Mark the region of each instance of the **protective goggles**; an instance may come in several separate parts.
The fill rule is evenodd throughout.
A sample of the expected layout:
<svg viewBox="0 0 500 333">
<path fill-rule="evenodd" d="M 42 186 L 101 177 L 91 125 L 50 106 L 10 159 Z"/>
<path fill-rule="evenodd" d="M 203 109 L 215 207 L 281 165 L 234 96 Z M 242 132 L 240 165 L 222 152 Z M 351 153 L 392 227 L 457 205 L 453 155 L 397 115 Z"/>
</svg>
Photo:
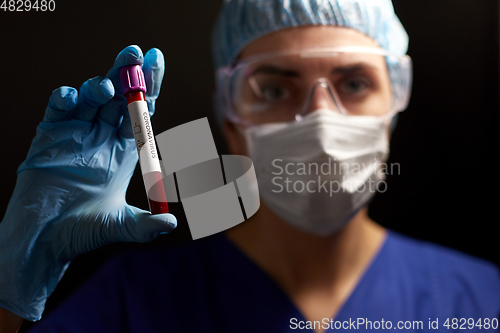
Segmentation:
<svg viewBox="0 0 500 333">
<path fill-rule="evenodd" d="M 355 46 L 344 46 L 340 47 L 320 48 L 258 55 L 217 70 L 218 100 L 223 110 L 230 121 L 246 125 L 299 120 L 306 114 L 319 108 L 329 108 L 346 115 L 391 117 L 407 107 L 410 96 L 412 76 L 412 64 L 410 56 L 395 56 L 380 48 Z"/>
</svg>

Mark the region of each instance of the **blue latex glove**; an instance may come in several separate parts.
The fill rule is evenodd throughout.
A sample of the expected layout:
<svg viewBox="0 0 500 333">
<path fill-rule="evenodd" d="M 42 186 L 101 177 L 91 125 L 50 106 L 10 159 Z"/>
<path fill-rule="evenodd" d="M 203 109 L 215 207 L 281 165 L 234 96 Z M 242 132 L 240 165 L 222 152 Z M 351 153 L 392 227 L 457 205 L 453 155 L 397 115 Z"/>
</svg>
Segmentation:
<svg viewBox="0 0 500 333">
<path fill-rule="evenodd" d="M 151 115 L 154 111 L 154 103 L 158 95 L 164 71 L 163 54 L 157 49 L 151 49 L 144 58 L 138 46 L 128 46 L 117 56 L 114 66 L 105 77 L 96 77 L 85 82 L 78 93 L 74 88 L 62 87 L 54 91 L 50 99 L 43 122 L 39 126 L 26 160 L 19 168 L 16 186 L 0 228 L 0 306 L 28 320 L 40 320 L 47 298 L 53 291 L 73 258 L 77 255 L 114 242 L 146 242 L 152 240 L 162 233 L 168 233 L 176 227 L 176 218 L 170 214 L 152 215 L 148 212 L 128 205 L 125 199 L 126 190 L 137 163 L 138 157 L 127 108 L 126 99 L 122 96 L 119 78 L 119 67 L 131 64 L 143 64 L 148 92 L 146 97 Z"/>
</svg>

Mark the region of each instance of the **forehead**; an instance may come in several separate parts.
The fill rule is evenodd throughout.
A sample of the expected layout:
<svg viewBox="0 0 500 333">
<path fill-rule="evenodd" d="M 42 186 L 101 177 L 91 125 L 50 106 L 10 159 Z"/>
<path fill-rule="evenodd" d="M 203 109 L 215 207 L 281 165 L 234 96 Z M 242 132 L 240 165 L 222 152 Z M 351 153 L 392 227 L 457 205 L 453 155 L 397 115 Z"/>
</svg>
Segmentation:
<svg viewBox="0 0 500 333">
<path fill-rule="evenodd" d="M 239 55 L 238 59 L 242 60 L 257 54 L 306 49 L 320 46 L 324 47 L 347 46 L 356 46 L 379 47 L 379 45 L 370 37 L 362 33 L 350 28 L 334 26 L 301 26 L 282 30 L 263 36 L 253 41 L 246 46 Z"/>
</svg>

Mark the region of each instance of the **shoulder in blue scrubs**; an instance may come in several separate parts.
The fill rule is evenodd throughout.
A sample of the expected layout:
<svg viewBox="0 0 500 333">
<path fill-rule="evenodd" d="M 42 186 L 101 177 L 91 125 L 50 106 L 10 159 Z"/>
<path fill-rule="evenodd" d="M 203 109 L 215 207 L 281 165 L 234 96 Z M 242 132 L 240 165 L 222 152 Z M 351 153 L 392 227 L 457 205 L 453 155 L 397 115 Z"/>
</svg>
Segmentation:
<svg viewBox="0 0 500 333">
<path fill-rule="evenodd" d="M 277 284 L 241 251 L 223 233 L 170 250 L 126 253 L 110 261 L 89 281 L 56 310 L 32 328 L 32 332 L 238 332 L 277 332 L 314 331 L 307 327 L 307 321 Z M 465 328 L 471 331 L 489 332 L 498 330 L 461 325 L 466 321 L 498 323 L 500 311 L 500 273 L 495 265 L 459 252 L 436 245 L 412 239 L 390 230 L 386 241 L 355 289 L 337 315 L 330 323 L 330 331 L 341 329 L 355 329 L 359 331 L 370 331 L 388 329 L 428 332 L 448 332 Z"/>
</svg>

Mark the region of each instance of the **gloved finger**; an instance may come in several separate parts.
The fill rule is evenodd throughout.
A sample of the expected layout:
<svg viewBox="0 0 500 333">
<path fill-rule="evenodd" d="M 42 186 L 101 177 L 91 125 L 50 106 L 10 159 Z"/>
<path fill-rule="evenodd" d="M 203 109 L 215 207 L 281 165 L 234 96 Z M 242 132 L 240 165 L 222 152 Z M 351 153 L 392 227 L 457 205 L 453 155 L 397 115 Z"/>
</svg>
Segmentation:
<svg viewBox="0 0 500 333">
<path fill-rule="evenodd" d="M 160 50 L 156 48 L 151 48 L 146 54 L 144 58 L 144 62 L 143 69 L 144 72 L 147 90 L 145 97 L 149 110 L 151 117 L 154 113 L 155 109 L 155 102 L 159 95 L 162 81 L 164 76 L 165 68 L 165 63 L 163 54 Z"/>
<path fill-rule="evenodd" d="M 102 77 L 95 77 L 88 80 L 81 86 L 77 107 L 73 114 L 73 118 L 80 120 L 89 122 L 94 119 L 98 111 L 99 107 L 109 101 L 114 96 L 115 92 L 112 82 L 108 78 Z"/>
<path fill-rule="evenodd" d="M 155 102 L 159 95 L 162 82 L 165 70 L 165 65 L 163 53 L 158 48 L 153 48 L 147 52 L 144 58 L 144 63 L 142 68 L 145 76 L 146 86 L 147 90 L 145 97 L 147 103 L 150 116 L 154 115 L 155 107 Z M 122 123 L 120 127 L 120 135 L 126 138 L 132 138 L 134 137 L 128 112 L 125 112 Z"/>
<path fill-rule="evenodd" d="M 120 52 L 115 60 L 114 65 L 105 77 L 110 79 L 115 89 L 114 97 L 108 102 L 99 108 L 98 117 L 109 124 L 116 127 L 120 124 L 123 116 L 127 109 L 127 105 L 126 98 L 123 96 L 119 76 L 119 69 L 125 65 L 142 64 L 143 62 L 143 54 L 140 48 L 135 45 L 127 47 Z"/>
<path fill-rule="evenodd" d="M 153 240 L 161 234 L 165 234 L 170 232 L 177 227 L 177 221 L 174 215 L 170 214 L 161 214 L 153 215 L 149 212 L 132 206 L 128 206 L 132 214 L 133 218 L 127 218 L 125 222 L 128 234 L 122 241 L 148 242 Z"/>
<path fill-rule="evenodd" d="M 53 91 L 48 104 L 43 121 L 46 122 L 56 122 L 60 121 L 65 120 L 70 116 L 71 112 L 77 104 L 78 94 L 77 90 L 71 87 L 63 86 Z"/>
<path fill-rule="evenodd" d="M 177 227 L 177 221 L 174 215 L 170 214 L 159 214 L 155 215 L 147 214 L 150 212 L 147 212 L 139 219 L 138 224 L 139 225 L 137 238 L 141 242 L 148 242 L 153 240 L 162 234 L 168 234 Z"/>
<path fill-rule="evenodd" d="M 120 73 L 120 68 L 127 65 L 135 65 L 137 64 L 142 65 L 144 61 L 143 51 L 136 45 L 132 45 L 125 48 L 120 52 L 116 58 L 113 66 L 107 74 L 106 77 L 110 78 L 115 86 L 117 93 L 121 93 L 121 86 L 117 84 L 120 83 L 119 77 Z"/>
<path fill-rule="evenodd" d="M 125 112 L 123 116 L 123 118 L 119 131 L 119 135 L 125 138 L 129 139 L 134 138 L 134 135 L 131 123 L 131 119 L 129 113 Z"/>
</svg>

